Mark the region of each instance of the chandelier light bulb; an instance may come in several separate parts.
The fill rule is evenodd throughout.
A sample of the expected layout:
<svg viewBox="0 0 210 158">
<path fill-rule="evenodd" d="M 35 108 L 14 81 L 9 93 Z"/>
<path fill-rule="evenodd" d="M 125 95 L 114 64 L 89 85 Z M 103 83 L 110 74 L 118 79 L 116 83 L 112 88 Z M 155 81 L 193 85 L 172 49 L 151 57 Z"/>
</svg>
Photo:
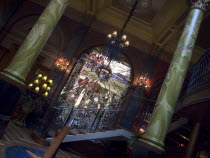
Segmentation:
<svg viewBox="0 0 210 158">
<path fill-rule="evenodd" d="M 113 34 L 114 37 L 118 36 L 117 35 L 117 31 L 114 31 Z"/>
<path fill-rule="evenodd" d="M 126 47 L 130 46 L 129 45 L 129 41 L 126 41 L 125 44 Z"/>
<path fill-rule="evenodd" d="M 50 91 L 51 88 L 49 86 L 45 89 L 48 91 Z"/>
<path fill-rule="evenodd" d="M 52 85 L 53 81 L 54 80 L 49 79 L 48 81 L 50 84 L 51 85 Z"/>
<path fill-rule="evenodd" d="M 31 82 L 28 86 L 28 87 L 32 87 L 33 85 Z"/>
<path fill-rule="evenodd" d="M 62 62 L 63 62 L 63 58 L 59 58 L 59 61 Z"/>
<path fill-rule="evenodd" d="M 47 97 L 49 93 L 47 92 L 45 92 L 44 95 L 45 96 Z"/>
<path fill-rule="evenodd" d="M 45 76 L 42 78 L 45 82 L 47 80 L 47 76 Z"/>
<path fill-rule="evenodd" d="M 45 82 L 42 87 L 45 89 L 47 88 L 47 84 Z"/>
<path fill-rule="evenodd" d="M 40 88 L 39 87 L 35 87 L 35 91 L 38 92 L 39 92 Z"/>
<path fill-rule="evenodd" d="M 125 35 L 124 36 L 123 34 L 122 39 L 124 42 L 127 38 L 127 36 Z"/>
<path fill-rule="evenodd" d="M 112 38 L 112 36 L 113 35 L 109 34 L 107 36 L 108 39 Z"/>
<path fill-rule="evenodd" d="M 37 78 L 34 82 L 35 84 L 39 84 L 39 80 Z"/>
<path fill-rule="evenodd" d="M 69 65 L 69 61 L 64 62 L 66 63 L 66 66 Z"/>
<path fill-rule="evenodd" d="M 41 78 L 42 76 L 42 74 L 40 74 L 36 77 Z"/>
</svg>

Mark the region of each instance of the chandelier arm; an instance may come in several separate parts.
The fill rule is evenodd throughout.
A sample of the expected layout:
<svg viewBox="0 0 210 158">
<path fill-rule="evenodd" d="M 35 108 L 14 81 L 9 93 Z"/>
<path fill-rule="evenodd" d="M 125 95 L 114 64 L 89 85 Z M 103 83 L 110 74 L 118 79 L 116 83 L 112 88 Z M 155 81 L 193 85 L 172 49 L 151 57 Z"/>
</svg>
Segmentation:
<svg viewBox="0 0 210 158">
<path fill-rule="evenodd" d="M 132 8 L 123 26 L 121 30 L 120 35 L 122 35 L 127 25 L 131 18 L 132 17 L 137 5 L 139 0 L 136 0 L 133 6 L 132 7 Z"/>
</svg>

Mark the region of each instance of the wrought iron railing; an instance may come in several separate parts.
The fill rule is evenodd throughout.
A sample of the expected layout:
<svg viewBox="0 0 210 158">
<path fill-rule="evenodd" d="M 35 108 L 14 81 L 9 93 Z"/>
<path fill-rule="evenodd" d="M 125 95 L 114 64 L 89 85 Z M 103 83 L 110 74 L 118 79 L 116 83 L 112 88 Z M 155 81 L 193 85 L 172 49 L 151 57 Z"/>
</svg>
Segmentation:
<svg viewBox="0 0 210 158">
<path fill-rule="evenodd" d="M 57 115 L 53 122 L 54 126 L 57 126 L 58 128 L 62 128 L 63 126 L 67 124 L 71 126 L 72 129 L 80 129 L 86 131 L 93 130 L 95 131 L 101 129 L 105 129 L 109 127 L 113 127 L 116 123 L 117 125 L 117 117 L 121 109 L 117 108 L 111 108 L 113 109 L 105 108 L 75 108 L 72 106 L 62 106 L 56 109 L 59 111 L 59 115 Z"/>
<path fill-rule="evenodd" d="M 187 92 L 185 93 L 189 93 L 196 89 L 204 86 L 210 83 L 210 50 L 206 52 L 200 59 L 194 67 L 193 70 L 190 80 L 189 85 L 188 83 Z"/>
</svg>

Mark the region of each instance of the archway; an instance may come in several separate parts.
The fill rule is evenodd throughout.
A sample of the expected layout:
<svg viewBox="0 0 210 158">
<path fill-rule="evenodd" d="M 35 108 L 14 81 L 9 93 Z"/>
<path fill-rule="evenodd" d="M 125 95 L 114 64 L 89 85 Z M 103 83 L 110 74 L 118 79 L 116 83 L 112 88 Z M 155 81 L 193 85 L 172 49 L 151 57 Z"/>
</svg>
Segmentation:
<svg viewBox="0 0 210 158">
<path fill-rule="evenodd" d="M 99 126 L 103 127 L 107 126 L 111 126 L 115 121 L 116 117 L 118 113 L 121 109 L 121 103 L 125 97 L 127 90 L 131 83 L 131 67 L 124 55 L 120 60 L 113 60 L 110 62 L 107 57 L 103 52 L 103 47 L 95 47 L 87 52 L 83 53 L 77 63 L 59 97 L 60 102 L 63 102 L 61 108 L 65 108 L 70 107 L 74 109 L 71 115 L 71 124 L 77 128 L 96 128 Z M 62 110 L 60 117 L 65 122 L 71 110 Z"/>
</svg>

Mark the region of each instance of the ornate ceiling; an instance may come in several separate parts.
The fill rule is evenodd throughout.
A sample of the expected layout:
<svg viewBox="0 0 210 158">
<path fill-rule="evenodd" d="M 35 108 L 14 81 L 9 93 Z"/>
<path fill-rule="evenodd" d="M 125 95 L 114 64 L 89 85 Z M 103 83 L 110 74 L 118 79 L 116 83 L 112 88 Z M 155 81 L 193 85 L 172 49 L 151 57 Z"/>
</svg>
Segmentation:
<svg viewBox="0 0 210 158">
<path fill-rule="evenodd" d="M 135 12 L 134 16 L 145 21 L 147 23 L 151 23 L 153 19 L 157 13 L 162 7 L 164 4 L 166 0 L 158 0 L 160 1 L 154 0 L 141 0 L 141 2 L 140 0 L 136 9 L 135 8 Z M 111 5 L 120 10 L 122 10 L 128 14 L 129 14 L 130 11 L 135 0 L 113 0 Z"/>
<path fill-rule="evenodd" d="M 150 6 L 146 9 L 143 9 L 139 6 L 136 11 L 125 30 L 126 34 L 132 37 L 131 40 L 131 45 L 135 47 L 148 53 L 157 53 L 151 51 L 154 44 L 158 45 L 162 48 L 159 57 L 169 62 L 176 48 L 178 40 L 180 36 L 187 15 L 189 10 L 189 6 L 187 6 L 186 1 L 180 0 L 152 0 L 152 6 Z M 127 17 L 133 2 L 133 0 L 73 0 L 70 5 L 68 10 L 66 11 L 65 16 L 78 21 L 82 21 L 85 14 L 91 15 L 97 18 L 92 25 L 92 29 L 99 32 L 107 34 L 109 31 L 107 25 L 117 28 L 119 30 L 122 26 Z M 200 45 L 195 47 L 192 59 L 193 65 L 205 51 L 206 47 L 201 48 L 202 44 L 198 43 Z M 50 1 L 48 0 L 30 0 L 43 6 L 45 6 Z M 139 41 L 133 40 L 132 39 L 139 39 Z"/>
</svg>

